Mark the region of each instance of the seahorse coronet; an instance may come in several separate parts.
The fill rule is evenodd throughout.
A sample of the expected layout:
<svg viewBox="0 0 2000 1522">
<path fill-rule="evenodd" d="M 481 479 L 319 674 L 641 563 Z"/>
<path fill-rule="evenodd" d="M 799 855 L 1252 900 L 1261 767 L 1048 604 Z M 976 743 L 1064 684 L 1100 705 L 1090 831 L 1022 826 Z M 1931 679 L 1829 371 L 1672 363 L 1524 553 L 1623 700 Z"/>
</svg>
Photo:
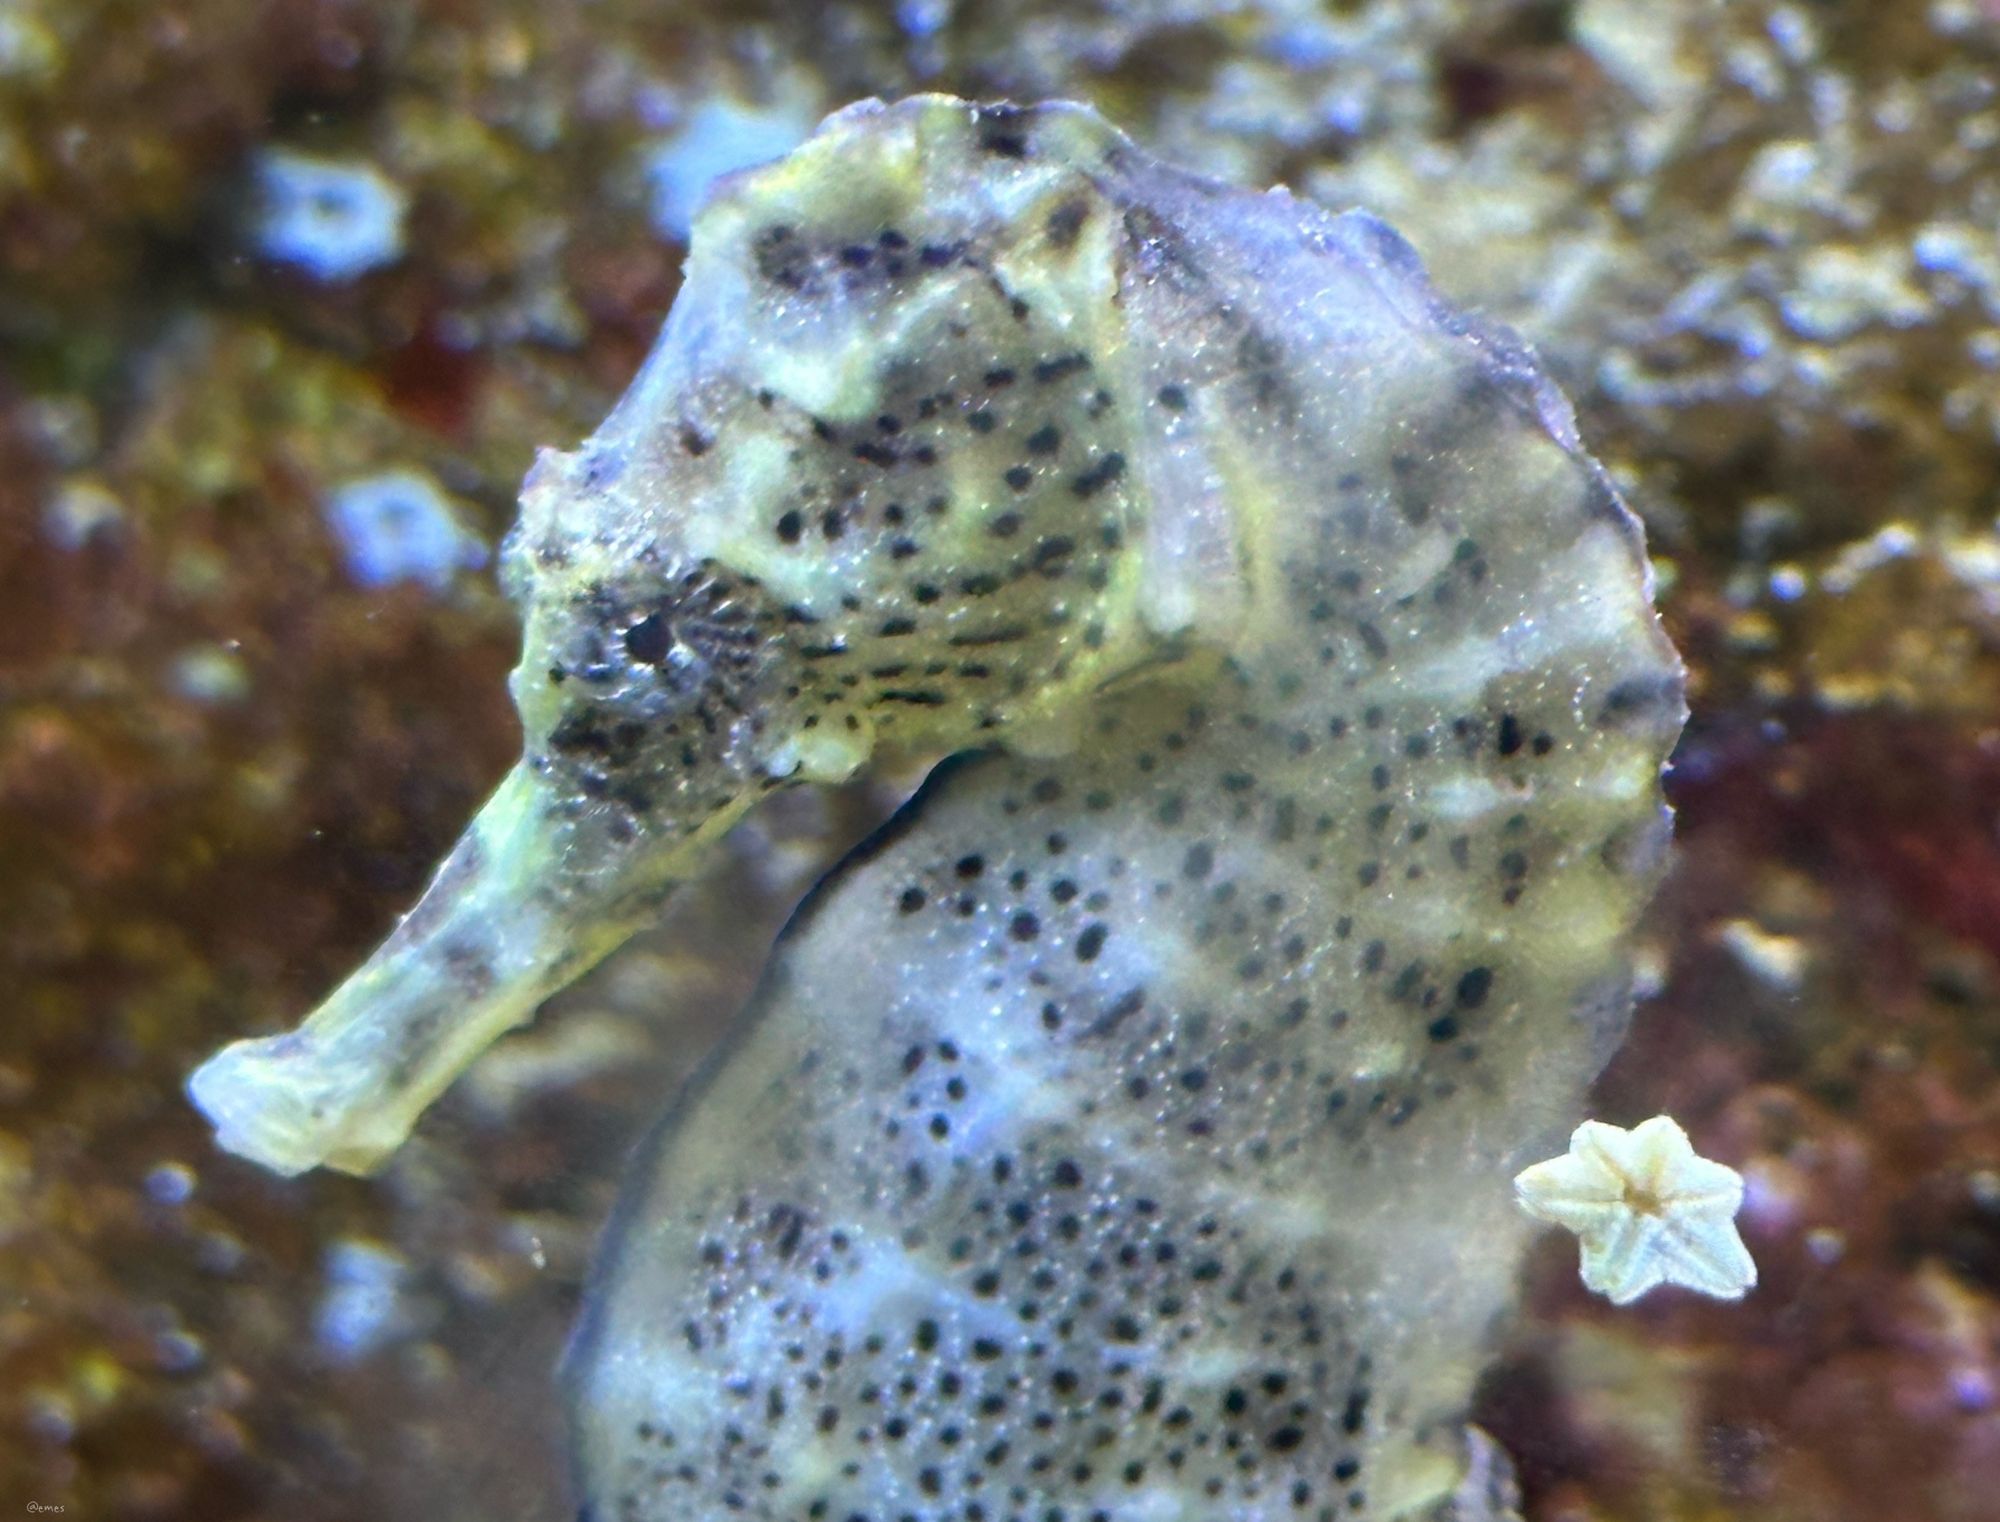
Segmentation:
<svg viewBox="0 0 2000 1522">
<path fill-rule="evenodd" d="M 1449 306 L 1383 223 L 1169 169 L 1081 105 L 978 105 L 932 95 L 838 112 L 794 155 L 723 182 L 696 223 L 683 290 L 642 373 L 593 438 L 530 474 L 502 572 L 524 609 L 524 758 L 392 939 L 293 1036 L 232 1047 L 193 1080 L 226 1143 L 278 1167 L 374 1166 L 475 1051 L 624 937 L 755 799 L 775 788 L 955 752 L 890 826 L 828 878 L 788 932 L 733 1037 L 642 1150 L 565 1372 L 580 1483 L 595 1522 L 723 1518 L 1111 1522 L 1444 1515 L 1465 1469 L 1460 1416 L 1525 1240 L 1507 1180 L 1564 1131 L 1629 1014 L 1630 933 L 1665 860 L 1660 769 L 1683 720 L 1681 669 L 1655 618 L 1640 526 L 1579 442 L 1569 406 L 1518 338 Z"/>
</svg>

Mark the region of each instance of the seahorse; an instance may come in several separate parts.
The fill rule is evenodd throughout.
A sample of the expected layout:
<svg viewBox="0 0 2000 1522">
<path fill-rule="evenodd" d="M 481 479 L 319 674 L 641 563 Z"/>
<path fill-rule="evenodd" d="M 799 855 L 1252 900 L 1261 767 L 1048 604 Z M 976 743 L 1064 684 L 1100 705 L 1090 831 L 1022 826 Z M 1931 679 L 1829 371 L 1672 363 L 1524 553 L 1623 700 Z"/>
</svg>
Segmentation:
<svg viewBox="0 0 2000 1522">
<path fill-rule="evenodd" d="M 403 925 L 297 1034 L 229 1048 L 191 1084 L 227 1145 L 278 1168 L 374 1166 L 475 1051 L 625 936 L 754 800 L 776 788 L 944 755 L 919 794 L 802 907 L 735 1032 L 640 1152 L 564 1373 L 585 1514 L 598 1521 L 1234 1522 L 1446 1515 L 1466 1466 L 1461 1415 L 1526 1236 L 1507 1181 L 1569 1125 L 1630 1014 L 1630 939 L 1669 840 L 1659 774 L 1683 719 L 1681 667 L 1655 619 L 1640 526 L 1579 442 L 1570 408 L 1520 340 L 1442 301 L 1407 245 L 1376 219 L 1205 181 L 1158 163 L 1086 107 L 979 105 L 933 96 L 842 110 L 790 157 L 723 182 L 696 224 L 683 291 L 631 391 L 579 452 L 539 458 L 504 568 L 527 619 L 515 687 L 526 752 Z"/>
</svg>

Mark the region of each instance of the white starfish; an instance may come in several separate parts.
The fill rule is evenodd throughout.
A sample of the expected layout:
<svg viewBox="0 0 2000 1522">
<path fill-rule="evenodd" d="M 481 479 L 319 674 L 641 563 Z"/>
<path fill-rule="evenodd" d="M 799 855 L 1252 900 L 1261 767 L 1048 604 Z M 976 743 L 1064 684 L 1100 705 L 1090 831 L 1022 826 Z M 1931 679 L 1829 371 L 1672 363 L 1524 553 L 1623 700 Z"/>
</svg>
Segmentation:
<svg viewBox="0 0 2000 1522">
<path fill-rule="evenodd" d="M 1696 1155 L 1684 1130 L 1664 1114 L 1630 1129 L 1586 1120 L 1573 1133 L 1568 1154 L 1523 1170 L 1515 1179 L 1517 1201 L 1528 1214 L 1575 1231 L 1582 1245 L 1580 1272 L 1585 1285 L 1620 1305 L 1628 1304 L 1662 1283 L 1678 1284 L 1720 1299 L 1739 1299 L 1756 1281 L 1756 1267 L 1733 1222 L 1744 1195 L 1744 1180 L 1734 1169 Z"/>
</svg>

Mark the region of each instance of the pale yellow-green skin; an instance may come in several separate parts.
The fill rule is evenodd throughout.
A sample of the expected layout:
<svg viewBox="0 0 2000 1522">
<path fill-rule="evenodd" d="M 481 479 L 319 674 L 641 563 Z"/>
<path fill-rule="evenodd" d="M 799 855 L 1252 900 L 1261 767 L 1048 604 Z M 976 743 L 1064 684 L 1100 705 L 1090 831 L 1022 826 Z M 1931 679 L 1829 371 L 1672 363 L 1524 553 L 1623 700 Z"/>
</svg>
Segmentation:
<svg viewBox="0 0 2000 1522">
<path fill-rule="evenodd" d="M 1575 440 L 1567 407 L 1515 342 L 1448 309 L 1381 225 L 1175 174 L 1079 108 L 983 109 L 936 97 L 841 112 L 790 159 L 730 182 L 697 224 L 686 286 L 652 360 L 595 438 L 531 476 L 507 571 L 528 615 L 517 691 L 528 754 L 403 931 L 288 1043 L 232 1049 L 194 1085 L 230 1143 L 283 1167 L 375 1162 L 475 1048 L 616 941 L 754 797 L 787 781 L 836 779 L 885 758 L 990 748 L 939 773 L 887 834 L 824 884 L 780 951 L 738 1034 L 650 1145 L 607 1248 L 568 1373 L 580 1485 L 593 1522 L 968 1517 L 1146 1522 L 1443 1515 L 1462 1469 L 1458 1419 L 1524 1239 L 1507 1180 L 1566 1129 L 1627 1015 L 1627 939 L 1665 852 L 1658 772 L 1681 722 L 1680 671 L 1653 618 L 1639 530 Z"/>
</svg>

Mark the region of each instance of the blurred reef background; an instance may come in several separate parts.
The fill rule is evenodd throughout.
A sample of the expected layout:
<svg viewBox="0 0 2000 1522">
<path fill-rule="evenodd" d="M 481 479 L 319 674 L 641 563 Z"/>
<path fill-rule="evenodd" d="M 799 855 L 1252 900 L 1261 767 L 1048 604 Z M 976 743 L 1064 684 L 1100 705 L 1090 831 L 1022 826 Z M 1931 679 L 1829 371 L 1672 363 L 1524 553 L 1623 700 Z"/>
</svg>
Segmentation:
<svg viewBox="0 0 2000 1522">
<path fill-rule="evenodd" d="M 872 93 L 1085 98 L 1169 160 L 1382 213 L 1420 246 L 1445 291 L 1518 325 L 1546 355 L 1650 530 L 1667 622 L 1692 667 L 1694 717 L 1668 785 L 1681 816 L 1678 867 L 1649 924 L 1649 999 L 1594 1108 L 1621 1124 L 1665 1110 L 1751 1181 L 1744 1226 L 1764 1282 L 1740 1307 L 1663 1294 L 1619 1313 L 1583 1293 L 1566 1236 L 1543 1244 L 1476 1415 L 1513 1453 L 1536 1522 L 1980 1522 L 2000 1487 L 2000 0 L 748 0 L 0 0 L 0 1503 L 99 1519 L 490 1522 L 566 1515 L 552 1367 L 626 1148 L 730 1015 L 796 894 L 889 800 L 842 795 L 767 812 L 660 929 L 483 1062 L 379 1180 L 277 1179 L 215 1153 L 179 1085 L 225 1039 L 287 1026 L 379 939 L 519 746 L 504 685 L 515 633 L 490 565 L 536 445 L 573 445 L 624 387 L 674 296 L 689 216 L 714 173 L 784 152 L 828 109 Z"/>
</svg>

